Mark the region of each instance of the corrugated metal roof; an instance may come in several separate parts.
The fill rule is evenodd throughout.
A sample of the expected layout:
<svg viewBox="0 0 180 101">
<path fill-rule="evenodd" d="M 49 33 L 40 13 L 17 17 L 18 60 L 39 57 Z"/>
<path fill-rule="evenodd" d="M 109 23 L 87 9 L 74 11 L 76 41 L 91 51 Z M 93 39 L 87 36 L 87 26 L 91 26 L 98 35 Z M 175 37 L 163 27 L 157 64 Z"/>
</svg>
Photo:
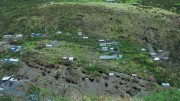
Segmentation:
<svg viewBox="0 0 180 101">
<path fill-rule="evenodd" d="M 119 57 L 117 55 L 113 55 L 111 56 L 101 56 L 98 58 L 103 59 L 117 59 Z"/>
</svg>

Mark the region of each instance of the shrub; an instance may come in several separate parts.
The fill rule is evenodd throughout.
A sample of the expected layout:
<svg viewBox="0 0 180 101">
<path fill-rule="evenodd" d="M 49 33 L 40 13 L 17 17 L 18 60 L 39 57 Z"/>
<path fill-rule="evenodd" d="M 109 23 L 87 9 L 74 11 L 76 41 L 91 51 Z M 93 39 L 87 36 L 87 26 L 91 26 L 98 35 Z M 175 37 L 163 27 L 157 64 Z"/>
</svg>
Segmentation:
<svg viewBox="0 0 180 101">
<path fill-rule="evenodd" d="M 10 63 L 7 63 L 3 64 L 2 68 L 6 70 L 15 70 L 21 67 L 21 64 L 20 63 L 16 64 Z"/>
<path fill-rule="evenodd" d="M 64 63 L 63 64 L 66 66 L 72 66 L 72 62 L 67 60 L 66 60 L 62 62 Z"/>
<path fill-rule="evenodd" d="M 97 64 L 96 64 L 92 66 L 86 66 L 84 67 L 84 71 L 89 74 L 98 75 L 101 73 L 105 72 L 106 71 L 101 65 Z"/>
<path fill-rule="evenodd" d="M 43 42 L 39 42 L 37 46 L 36 45 L 36 49 L 40 49 L 45 48 L 45 43 Z"/>
</svg>

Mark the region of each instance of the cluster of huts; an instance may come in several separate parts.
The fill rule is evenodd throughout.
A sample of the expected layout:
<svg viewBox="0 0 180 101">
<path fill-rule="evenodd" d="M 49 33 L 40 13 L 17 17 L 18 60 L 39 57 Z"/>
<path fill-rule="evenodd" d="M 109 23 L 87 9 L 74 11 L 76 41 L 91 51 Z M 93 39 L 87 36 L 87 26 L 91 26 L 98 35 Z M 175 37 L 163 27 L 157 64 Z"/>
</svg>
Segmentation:
<svg viewBox="0 0 180 101">
<path fill-rule="evenodd" d="M 7 41 L 11 40 L 15 40 L 22 39 L 23 38 L 23 34 L 16 34 L 14 35 L 3 35 L 3 39 Z"/>
<path fill-rule="evenodd" d="M 82 37 L 84 39 L 88 39 L 90 37 L 88 37 L 84 34 L 82 32 L 78 32 L 78 36 Z"/>
<path fill-rule="evenodd" d="M 110 55 L 104 55 L 98 57 L 103 60 L 114 59 L 118 59 L 122 58 L 122 55 L 120 55 L 117 48 L 119 45 L 119 43 L 115 41 L 106 40 L 102 39 L 103 40 L 99 40 L 100 48 L 101 46 L 101 51 L 104 52 L 108 53 Z"/>
<path fill-rule="evenodd" d="M 141 51 L 146 51 L 147 50 L 152 58 L 153 58 L 154 61 L 167 60 L 170 58 L 166 55 L 168 54 L 162 50 L 157 50 L 156 52 L 153 48 L 152 44 L 150 43 L 147 44 L 147 49 L 143 48 L 142 47 Z"/>
<path fill-rule="evenodd" d="M 99 41 L 100 51 L 104 53 L 106 53 L 106 55 L 103 55 L 99 56 L 99 59 L 104 60 L 117 59 L 121 59 L 122 57 L 122 55 L 120 55 L 117 47 L 119 47 L 119 43 L 115 41 L 111 41 L 107 39 L 102 39 L 100 40 Z M 155 52 L 152 46 L 152 44 L 148 43 L 147 45 L 147 49 L 144 48 L 141 49 L 141 51 L 145 51 L 148 50 L 148 51 L 152 58 L 156 61 L 162 60 L 166 60 L 170 59 L 168 57 L 163 55 L 163 50 L 157 50 L 159 51 Z M 23 34 L 16 34 L 14 35 L 4 35 L 3 38 L 6 41 L 13 39 L 14 40 L 18 40 L 23 38 Z M 19 63 L 19 59 L 15 58 L 6 58 L 8 59 L 0 60 L 1 63 L 10 63 L 17 64 Z M 11 45 L 10 50 L 12 52 L 16 52 L 22 50 L 22 46 Z M 46 48 L 49 48 L 54 47 L 59 45 L 59 42 L 56 40 L 52 42 L 46 44 Z M 78 36 L 83 38 L 84 39 L 88 39 L 88 37 L 84 34 L 81 32 L 77 32 Z M 40 37 L 43 35 L 40 33 L 31 33 L 31 37 Z M 63 60 L 74 61 L 74 57 L 63 57 Z M 2 81 L 9 80 L 9 81 L 16 80 L 9 77 L 4 77 L 2 80 Z M 165 87 L 170 87 L 170 84 L 168 83 L 162 83 L 162 86 Z M 54 34 L 56 35 L 60 35 L 64 33 L 62 31 L 58 31 Z M 108 76 L 112 76 L 115 74 L 112 72 L 108 74 L 110 75 Z M 133 78 L 134 77 L 138 76 L 136 74 L 132 74 Z"/>
</svg>

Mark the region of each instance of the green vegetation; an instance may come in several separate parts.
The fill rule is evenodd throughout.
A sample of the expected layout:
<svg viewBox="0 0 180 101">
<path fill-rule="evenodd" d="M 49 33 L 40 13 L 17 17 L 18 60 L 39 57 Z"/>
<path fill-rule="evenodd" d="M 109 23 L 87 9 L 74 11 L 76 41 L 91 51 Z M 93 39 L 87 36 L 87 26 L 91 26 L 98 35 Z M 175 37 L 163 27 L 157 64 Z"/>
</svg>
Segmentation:
<svg viewBox="0 0 180 101">
<path fill-rule="evenodd" d="M 39 101 L 40 99 L 40 88 L 39 88 L 35 85 L 34 84 L 30 84 L 28 87 L 28 88 L 26 92 L 26 96 L 25 100 L 29 100 L 33 99 L 35 101 Z M 43 94 L 45 93 L 43 92 L 42 92 Z"/>
<path fill-rule="evenodd" d="M 2 67 L 4 70 L 11 71 L 17 70 L 19 68 L 23 66 L 19 63 L 16 64 L 12 63 L 5 63 Z"/>
<path fill-rule="evenodd" d="M 49 4 L 49 1 L 31 1 L 31 4 L 26 1 L 20 3 L 21 5 L 16 1 L 6 2 L 2 0 L 0 4 L 7 5 L 15 5 L 12 7 L 1 7 L 2 12 L 1 19 L 2 24 L 0 31 L 2 34 L 15 33 L 24 33 L 25 39 L 20 42 L 26 49 L 23 50 L 22 55 L 17 55 L 20 53 L 12 53 L 8 52 L 1 54 L 3 58 L 12 57 L 18 57 L 27 62 L 34 62 L 41 65 L 48 66 L 52 66 L 56 64 L 63 64 L 69 66 L 79 66 L 84 67 L 84 70 L 88 73 L 97 75 L 99 71 L 108 72 L 113 70 L 128 73 L 126 74 L 136 73 L 143 78 L 146 79 L 151 75 L 154 75 L 156 79 L 160 82 L 171 82 L 177 86 L 179 85 L 177 75 L 179 75 L 178 69 L 172 70 L 161 64 L 165 64 L 164 62 L 160 63 L 154 63 L 147 53 L 143 53 L 139 50 L 143 47 L 146 47 L 144 41 L 140 40 L 144 37 L 147 37 L 157 49 L 162 48 L 166 50 L 170 51 L 170 57 L 173 62 L 178 63 L 178 54 L 179 56 L 178 47 L 179 38 L 178 33 L 178 26 L 174 25 L 176 22 L 176 20 L 170 20 L 170 23 L 167 17 L 171 14 L 173 16 L 178 16 L 174 13 L 170 12 L 159 9 L 158 10 L 154 8 L 150 9 L 144 9 L 142 8 L 124 4 L 98 3 L 85 3 L 81 4 L 77 3 L 63 3 Z M 102 54 L 96 49 L 99 48 L 98 40 L 103 38 L 117 41 L 121 44 L 118 50 L 123 56 L 123 60 L 107 61 L 102 61 L 97 58 Z M 54 40 L 60 40 L 61 46 L 48 49 L 45 48 L 45 44 L 50 42 Z M 74 64 L 68 61 L 62 60 L 62 56 L 72 56 L 78 59 Z M 44 35 L 40 38 L 31 38 L 29 34 L 33 32 L 41 33 Z M 85 40 L 77 36 L 77 31 L 81 31 L 90 39 Z M 87 65 L 93 61 L 96 61 L 99 65 L 92 68 Z M 58 30 L 63 31 L 63 34 L 58 36 L 54 34 Z M 177 71 L 177 74 L 172 75 L 167 72 Z M 173 65 L 167 63 L 168 66 L 173 67 Z M 131 0 L 126 2 L 136 2 Z M 44 31 L 45 26 L 48 31 Z M 172 80 L 167 78 L 172 77 Z M 172 33 L 172 29 L 175 30 Z"/>
<path fill-rule="evenodd" d="M 67 99 L 68 98 L 61 97 L 57 97 L 57 99 L 56 97 L 54 101 L 71 101 Z"/>
<path fill-rule="evenodd" d="M 54 0 L 56 4 L 50 4 L 50 0 L 33 0 L 29 1 L 19 0 L 14 1 L 0 0 L 0 34 L 8 34 L 23 33 L 25 37 L 23 40 L 15 41 L 10 44 L 21 45 L 26 48 L 21 52 L 14 52 L 6 51 L 0 55 L 1 58 L 8 58 L 15 57 L 19 58 L 24 62 L 33 66 L 43 66 L 45 69 L 50 67 L 53 68 L 57 65 L 72 67 L 82 67 L 84 72 L 85 73 L 92 76 L 98 76 L 104 73 L 108 73 L 112 71 L 122 72 L 128 74 L 136 74 L 143 79 L 148 80 L 150 76 L 153 76 L 159 84 L 162 82 L 168 82 L 173 86 L 180 87 L 180 68 L 179 70 L 180 62 L 179 60 L 180 50 L 178 46 L 180 46 L 180 42 L 178 18 L 179 18 L 178 14 L 158 8 L 154 8 L 143 6 L 137 6 L 127 5 L 137 2 L 141 3 L 145 5 L 150 5 L 158 7 L 166 8 L 175 12 L 179 12 L 178 9 L 179 5 L 178 1 L 161 3 L 161 0 L 119 0 L 119 2 L 127 3 L 129 4 L 120 4 L 97 2 L 98 1 L 105 1 L 103 0 L 93 0 L 94 2 L 89 2 L 90 0 L 72 0 L 77 3 L 68 2 L 71 0 L 67 0 L 67 2 L 59 2 L 65 0 Z M 117 49 L 119 53 L 123 55 L 123 59 L 111 60 L 100 60 L 98 56 L 107 54 L 109 53 L 99 52 L 100 48 L 98 42 L 99 39 L 109 39 L 112 41 L 117 41 L 120 45 Z M 163 62 L 154 62 L 147 52 L 140 52 L 141 47 L 146 47 L 146 42 L 142 39 L 147 39 L 152 43 L 156 50 L 161 49 L 170 52 L 170 60 Z M 165 91 L 160 93 L 155 93 L 151 96 L 146 97 L 144 101 L 154 101 L 157 99 L 162 99 L 162 101 L 169 99 L 173 101 L 178 101 L 179 91 Z M 27 91 L 27 95 L 36 92 L 41 92 L 43 99 L 52 94 L 47 90 L 49 89 L 39 88 L 31 84 Z M 6 70 L 11 70 L 18 69 L 19 66 L 12 64 L 4 64 L 2 67 Z M 46 48 L 45 45 L 55 40 L 58 40 L 60 44 L 58 47 Z M 38 33 L 42 33 L 42 36 L 38 38 L 29 36 L 32 32 Z M 88 39 L 84 39 L 76 34 L 78 31 L 82 31 L 84 35 L 89 37 Z M 73 62 L 61 59 L 65 56 L 70 57 L 76 57 Z M 62 97 L 57 97 L 55 101 L 68 101 L 70 100 Z M 56 67 L 57 71 L 56 72 L 59 78 L 61 74 L 60 67 Z M 55 31 L 63 31 L 62 35 L 55 35 Z M 91 101 L 95 101 L 102 98 L 94 97 Z M 43 30 L 47 27 L 47 31 Z M 83 98 L 87 100 L 91 98 Z M 172 95 L 174 98 L 170 96 L 165 95 Z"/>
<path fill-rule="evenodd" d="M 180 99 L 179 95 L 180 97 L 180 91 L 178 90 L 164 90 L 161 92 L 153 92 L 151 95 L 144 98 L 144 101 L 179 101 Z"/>
<path fill-rule="evenodd" d="M 0 101 L 13 101 L 12 97 L 8 96 L 1 96 L 0 99 Z"/>
</svg>

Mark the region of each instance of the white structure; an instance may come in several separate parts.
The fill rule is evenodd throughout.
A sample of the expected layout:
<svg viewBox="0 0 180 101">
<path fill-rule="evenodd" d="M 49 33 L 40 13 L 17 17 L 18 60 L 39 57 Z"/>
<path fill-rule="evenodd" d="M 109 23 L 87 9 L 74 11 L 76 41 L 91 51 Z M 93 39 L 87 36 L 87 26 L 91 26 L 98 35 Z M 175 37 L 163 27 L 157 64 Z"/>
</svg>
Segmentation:
<svg viewBox="0 0 180 101">
<path fill-rule="evenodd" d="M 18 59 L 10 58 L 9 61 L 12 62 L 18 62 L 20 60 Z"/>
<path fill-rule="evenodd" d="M 119 55 L 120 60 L 122 57 L 122 55 Z"/>
<path fill-rule="evenodd" d="M 17 39 L 22 39 L 23 38 L 23 34 L 16 34 L 15 37 Z"/>
<path fill-rule="evenodd" d="M 114 76 L 114 73 L 109 73 L 109 76 Z"/>
<path fill-rule="evenodd" d="M 81 36 L 82 36 L 82 32 L 78 32 L 78 35 Z"/>
<path fill-rule="evenodd" d="M 53 4 L 55 2 L 51 1 L 50 4 Z"/>
<path fill-rule="evenodd" d="M 1 88 L 0 86 L 0 91 L 3 91 L 4 89 L 5 88 Z"/>
<path fill-rule="evenodd" d="M 142 48 L 141 51 L 146 51 L 146 49 L 144 48 Z"/>
<path fill-rule="evenodd" d="M 116 59 L 120 58 L 116 55 L 111 55 L 113 56 L 99 56 L 100 59 L 105 60 L 114 59 Z"/>
<path fill-rule="evenodd" d="M 47 44 L 46 47 L 47 48 L 52 48 L 52 45 L 51 44 Z"/>
<path fill-rule="evenodd" d="M 89 78 L 85 78 L 85 80 L 89 80 Z"/>
<path fill-rule="evenodd" d="M 106 40 L 103 39 L 99 40 L 99 42 L 106 42 L 104 41 Z"/>
<path fill-rule="evenodd" d="M 15 51 L 20 51 L 22 48 L 22 46 L 17 46 Z"/>
<path fill-rule="evenodd" d="M 114 51 L 114 48 L 110 48 L 111 51 Z"/>
<path fill-rule="evenodd" d="M 6 76 L 2 78 L 2 81 L 6 81 L 11 79 L 11 76 Z"/>
<path fill-rule="evenodd" d="M 158 50 L 159 53 L 162 53 L 164 51 L 162 50 Z"/>
<path fill-rule="evenodd" d="M 108 47 L 102 47 L 102 51 L 108 51 Z"/>
<path fill-rule="evenodd" d="M 83 39 L 88 39 L 88 37 L 83 37 Z"/>
<path fill-rule="evenodd" d="M 133 3 L 134 6 L 139 5 L 139 3 Z"/>
<path fill-rule="evenodd" d="M 137 74 L 132 74 L 133 77 L 137 77 Z"/>
<path fill-rule="evenodd" d="M 106 47 L 106 43 L 100 43 L 101 48 L 102 47 Z"/>
<path fill-rule="evenodd" d="M 163 60 L 168 60 L 170 58 L 168 57 L 162 57 Z"/>
<path fill-rule="evenodd" d="M 13 35 L 3 35 L 3 39 L 9 39 L 13 37 Z"/>
<path fill-rule="evenodd" d="M 151 53 L 149 54 L 153 57 L 156 57 L 157 55 L 157 53 Z"/>
<path fill-rule="evenodd" d="M 60 31 L 58 31 L 54 34 L 59 35 L 63 33 Z"/>
<path fill-rule="evenodd" d="M 14 81 L 19 81 L 16 79 L 12 78 L 12 76 L 6 76 L 2 78 L 2 81 L 9 81 L 13 82 Z"/>
<path fill-rule="evenodd" d="M 69 57 L 69 61 L 73 61 L 75 59 L 73 57 Z"/>
<path fill-rule="evenodd" d="M 106 0 L 106 2 L 117 2 L 117 0 Z"/>
<path fill-rule="evenodd" d="M 63 57 L 63 61 L 64 60 L 68 59 L 68 57 Z"/>
<path fill-rule="evenodd" d="M 154 59 L 155 61 L 159 61 L 161 59 L 159 57 L 155 57 Z"/>
<path fill-rule="evenodd" d="M 162 86 L 165 87 L 170 87 L 170 84 L 168 83 L 162 83 Z"/>
</svg>

